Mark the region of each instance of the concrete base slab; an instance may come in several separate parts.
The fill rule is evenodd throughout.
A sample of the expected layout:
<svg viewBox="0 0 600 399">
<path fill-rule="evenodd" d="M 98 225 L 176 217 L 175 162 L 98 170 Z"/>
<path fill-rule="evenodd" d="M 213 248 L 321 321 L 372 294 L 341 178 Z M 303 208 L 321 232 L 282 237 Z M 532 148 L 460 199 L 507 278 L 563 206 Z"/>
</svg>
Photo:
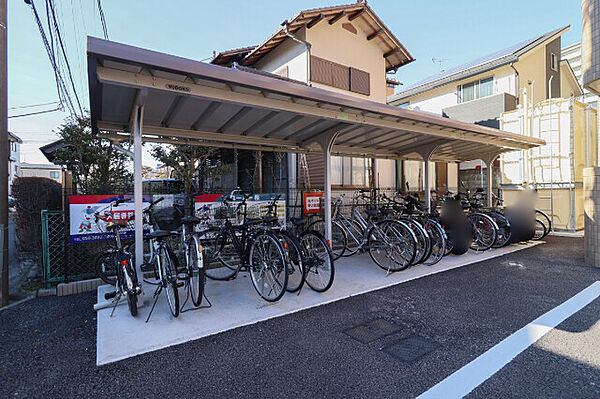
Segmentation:
<svg viewBox="0 0 600 399">
<path fill-rule="evenodd" d="M 269 303 L 262 300 L 255 291 L 250 280 L 245 274 L 241 274 L 236 280 L 223 282 L 207 280 L 206 293 L 212 303 L 212 307 L 183 313 L 176 320 L 169 312 L 164 294 L 159 299 L 149 323 L 144 323 L 151 306 L 146 306 L 135 319 L 129 315 L 127 306 L 118 306 L 113 317 L 109 317 L 112 309 L 103 309 L 97 312 L 97 365 L 102 365 L 185 342 L 313 307 L 322 305 L 426 276 L 496 257 L 530 247 L 544 241 L 513 245 L 480 253 L 470 252 L 461 256 L 447 256 L 435 266 L 427 266 L 419 265 L 388 276 L 365 254 L 341 259 L 335 262 L 335 279 L 331 289 L 321 295 L 304 286 L 300 295 L 287 294 L 277 303 Z M 104 293 L 110 291 L 113 287 L 105 286 L 98 287 L 98 301 L 104 301 Z M 180 289 L 181 304 L 185 297 L 185 291 Z"/>
</svg>

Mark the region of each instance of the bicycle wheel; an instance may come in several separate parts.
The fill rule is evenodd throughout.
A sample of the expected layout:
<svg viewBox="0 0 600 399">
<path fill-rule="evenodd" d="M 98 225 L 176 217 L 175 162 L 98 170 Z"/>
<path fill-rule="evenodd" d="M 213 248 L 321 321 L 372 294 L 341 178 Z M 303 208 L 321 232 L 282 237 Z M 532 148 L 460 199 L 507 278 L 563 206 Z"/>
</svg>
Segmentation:
<svg viewBox="0 0 600 399">
<path fill-rule="evenodd" d="M 536 209 L 535 212 L 539 217 L 540 221 L 544 224 L 545 230 L 544 236 L 542 238 L 549 234 L 552 229 L 552 220 L 549 215 L 548 215 L 544 212 L 540 210 Z"/>
<path fill-rule="evenodd" d="M 332 221 L 332 239 L 330 244 L 332 252 L 334 257 L 334 261 L 340 258 L 344 253 L 346 248 L 347 242 L 347 237 L 345 231 L 336 221 Z M 324 220 L 318 220 L 308 225 L 307 230 L 314 230 L 320 233 L 325 237 L 325 225 Z"/>
<path fill-rule="evenodd" d="M 472 234 L 473 239 L 470 248 L 475 251 L 485 251 L 492 247 L 496 240 L 497 236 L 497 227 L 491 218 L 485 214 L 475 213 L 469 213 L 467 216 L 471 224 Z"/>
<path fill-rule="evenodd" d="M 344 221 L 340 221 L 340 225 L 345 231 L 347 240 L 345 249 L 342 256 L 347 257 L 351 256 L 355 254 L 360 250 L 364 235 L 364 228 L 360 223 L 355 220 L 346 220 Z"/>
<path fill-rule="evenodd" d="M 305 280 L 308 286 L 315 291 L 320 292 L 325 292 L 330 288 L 334 280 L 335 271 L 334 266 L 333 254 L 324 237 L 319 233 L 313 230 L 307 230 L 302 233 L 299 238 L 304 253 L 305 263 Z"/>
<path fill-rule="evenodd" d="M 134 318 L 138 313 L 137 302 L 137 293 L 129 291 L 127 295 L 128 306 L 130 313 Z M 131 261 L 126 269 L 132 282 L 135 291 L 138 284 L 135 271 L 131 268 Z"/>
<path fill-rule="evenodd" d="M 280 299 L 285 292 L 288 279 L 288 268 L 283 249 L 279 241 L 273 234 L 265 232 L 260 232 L 251 238 L 251 242 L 248 256 L 250 273 L 252 282 L 255 289 L 260 296 L 267 301 L 274 302 Z"/>
<path fill-rule="evenodd" d="M 197 235 L 198 240 L 203 249 L 204 272 L 207 277 L 214 280 L 228 280 L 234 276 L 241 261 L 229 236 L 223 233 L 218 229 L 207 229 Z"/>
<path fill-rule="evenodd" d="M 276 233 L 281 242 L 283 247 L 288 269 L 288 278 L 286 290 L 289 292 L 295 292 L 299 290 L 304 282 L 305 278 L 303 252 L 301 249 L 301 245 L 296 238 L 292 234 L 285 230 L 281 230 Z"/>
<path fill-rule="evenodd" d="M 374 262 L 383 269 L 390 272 L 403 270 L 410 266 L 416 255 L 416 238 L 414 233 L 405 223 L 397 221 L 386 220 L 371 228 L 368 234 L 368 241 L 369 253 Z"/>
<path fill-rule="evenodd" d="M 436 222 L 432 220 L 428 219 L 422 224 L 429 234 L 430 240 L 430 253 L 427 259 L 422 263 L 430 266 L 439 262 L 443 257 L 446 253 L 446 235 L 442 227 Z"/>
<path fill-rule="evenodd" d="M 187 273 L 190 296 L 195 307 L 200 306 L 203 298 L 205 283 L 205 276 L 202 255 L 203 250 L 197 238 L 193 236 L 189 238 L 187 245 L 188 252 L 186 256 L 187 266 Z"/>
<path fill-rule="evenodd" d="M 408 226 L 413 232 L 415 234 L 417 246 L 416 247 L 416 253 L 411 265 L 422 263 L 425 258 L 428 257 L 430 248 L 429 237 L 426 231 L 419 222 L 411 219 L 402 219 L 401 221 L 407 224 Z"/>
<path fill-rule="evenodd" d="M 95 270 L 98 277 L 107 284 L 115 286 L 117 281 L 116 272 L 116 263 L 115 252 L 114 248 L 109 247 L 103 252 L 99 255 L 96 261 L 95 266 Z"/>
<path fill-rule="evenodd" d="M 535 233 L 532 239 L 533 240 L 541 240 L 547 234 L 546 231 L 546 227 L 544 223 L 540 219 L 536 219 L 536 224 Z"/>
<path fill-rule="evenodd" d="M 162 279 L 161 283 L 166 295 L 169 308 L 173 317 L 178 317 L 179 313 L 179 299 L 177 281 L 173 263 L 165 244 L 163 243 L 159 252 L 159 259 L 162 275 Z"/>
<path fill-rule="evenodd" d="M 511 226 L 509 220 L 505 216 L 498 212 L 493 212 L 489 214 L 492 217 L 498 228 L 498 232 L 496 242 L 491 246 L 494 248 L 499 248 L 507 245 L 511 242 L 512 234 Z"/>
</svg>

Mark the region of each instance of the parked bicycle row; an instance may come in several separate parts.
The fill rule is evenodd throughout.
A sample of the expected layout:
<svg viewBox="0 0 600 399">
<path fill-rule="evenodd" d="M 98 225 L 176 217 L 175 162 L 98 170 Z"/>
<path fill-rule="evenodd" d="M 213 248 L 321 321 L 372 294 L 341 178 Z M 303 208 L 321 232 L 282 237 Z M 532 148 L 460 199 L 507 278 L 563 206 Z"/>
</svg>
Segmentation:
<svg viewBox="0 0 600 399">
<path fill-rule="evenodd" d="M 325 240 L 325 224 L 323 219 L 311 220 L 293 217 L 283 226 L 277 215 L 278 195 L 268 203 L 266 214 L 256 218 L 248 218 L 248 201 L 252 195 L 236 190 L 221 198 L 220 206 L 202 208 L 189 217 L 181 205 L 172 205 L 181 218 L 181 226 L 177 231 L 161 230 L 154 218 L 154 208 L 163 198 L 150 202 L 143 213 L 145 227 L 142 270 L 144 283 L 155 287 L 152 306 L 147 317 L 148 322 L 160 295 L 164 293 L 171 315 L 178 317 L 190 300 L 193 307 L 201 307 L 204 299 L 210 305 L 205 295 L 205 279 L 233 280 L 241 273 L 248 273 L 254 289 L 262 299 L 271 302 L 280 300 L 285 292 L 299 293 L 305 284 L 314 291 L 325 292 L 333 285 L 335 273 L 334 260 L 367 251 L 373 261 L 389 274 L 417 264 L 433 265 L 449 254 L 461 255 L 469 250 L 482 251 L 507 245 L 512 242 L 544 237 L 551 230 L 550 218 L 538 210 L 534 228 L 525 228 L 532 224 L 518 220 L 524 215 L 512 215 L 501 206 L 501 201 L 496 198 L 496 206 L 489 208 L 482 205 L 483 195 L 480 189 L 473 196 L 468 190 L 434 197 L 430 213 L 417 195 L 397 193 L 392 196 L 373 189 L 354 193 L 349 209 L 342 210 L 343 194 L 333 203 L 332 242 Z M 97 274 L 107 283 L 115 286 L 115 290 L 104 297 L 114 301 L 115 308 L 122 297 L 126 296 L 132 316 L 137 314 L 137 297 L 141 292 L 141 284 L 133 266 L 134 243 L 123 246 L 120 235 L 131 220 L 114 220 L 112 210 L 127 200 L 120 199 L 95 213 L 96 222 L 104 220 L 107 231 L 113 232 L 113 240 L 99 256 L 96 266 Z"/>
<path fill-rule="evenodd" d="M 178 317 L 189 297 L 195 307 L 200 307 L 204 296 L 205 277 L 220 280 L 233 280 L 242 272 L 249 274 L 254 288 L 263 299 L 272 302 L 279 300 L 287 292 L 299 292 L 305 284 L 315 291 L 324 292 L 330 288 L 334 279 L 334 265 L 332 252 L 323 236 L 315 231 L 303 229 L 304 219 L 291 218 L 289 227 L 282 227 L 275 216 L 278 196 L 269 204 L 267 217 L 247 218 L 247 201 L 251 195 L 235 191 L 223 198 L 222 207 L 209 209 L 196 216 L 182 217 L 179 231 L 159 230 L 153 215 L 153 208 L 162 198 L 150 203 L 144 211 L 144 223 L 150 229 L 144 236 L 144 262 L 141 267 L 145 282 L 156 287 L 153 304 L 148 315 L 148 320 L 161 293 L 165 294 L 169 310 L 174 317 Z M 114 240 L 99 257 L 96 266 L 97 274 L 106 282 L 115 286 L 116 290 L 106 295 L 106 299 L 114 299 L 115 307 L 122 296 L 127 297 L 131 314 L 137 315 L 137 296 L 142 291 L 133 264 L 134 245 L 130 244 L 126 249 L 122 244 L 119 231 L 127 227 L 127 220 L 112 220 L 112 208 L 117 206 L 125 200 L 117 200 L 110 204 L 107 209 L 96 213 L 96 220 L 105 220 L 107 230 L 113 231 Z M 219 222 L 197 232 L 194 226 L 201 225 L 206 226 L 208 220 Z M 177 238 L 179 250 L 184 254 L 178 258 L 171 237 Z M 183 302 L 179 297 L 182 286 L 187 297 Z M 236 219 L 242 215 L 242 224 L 232 223 L 232 218 Z M 182 207 L 174 205 L 177 211 L 183 213 Z M 241 196 L 241 200 L 234 202 L 234 196 Z M 215 218 L 217 212 L 221 217 Z"/>
<path fill-rule="evenodd" d="M 375 263 L 388 272 L 400 271 L 417 264 L 433 265 L 449 254 L 462 255 L 470 249 L 479 252 L 502 247 L 514 242 L 543 238 L 551 231 L 551 219 L 540 210 L 530 211 L 505 209 L 501 206 L 502 201 L 495 197 L 495 207 L 483 206 L 483 190 L 479 188 L 473 196 L 468 190 L 454 194 L 449 192 L 441 196 L 434 195 L 430 212 L 416 194 L 397 193 L 392 197 L 375 189 L 358 191 L 354 194 L 350 206 L 343 206 L 344 194 L 340 195 L 332 205 L 332 249 L 335 259 L 367 251 Z M 324 232 L 324 219 L 312 221 L 308 228 Z"/>
</svg>

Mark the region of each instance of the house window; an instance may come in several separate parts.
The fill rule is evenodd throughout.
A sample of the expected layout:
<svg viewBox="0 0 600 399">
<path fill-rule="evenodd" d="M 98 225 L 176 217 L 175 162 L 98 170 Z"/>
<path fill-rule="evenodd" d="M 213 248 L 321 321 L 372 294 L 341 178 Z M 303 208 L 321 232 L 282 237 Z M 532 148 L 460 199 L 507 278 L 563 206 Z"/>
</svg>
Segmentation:
<svg viewBox="0 0 600 399">
<path fill-rule="evenodd" d="M 558 59 L 556 55 L 557 54 L 551 53 L 550 56 L 550 61 L 551 69 L 555 71 L 558 71 Z"/>
<path fill-rule="evenodd" d="M 51 171 L 50 174 L 50 178 L 55 179 L 59 179 L 59 172 L 57 171 Z"/>
<path fill-rule="evenodd" d="M 363 158 L 357 158 L 332 156 L 331 158 L 332 178 L 332 185 L 343 186 L 364 187 L 368 185 L 368 171 L 369 159 Z"/>
<path fill-rule="evenodd" d="M 458 103 L 465 102 L 493 95 L 493 76 L 485 79 L 475 81 L 462 85 L 457 86 L 457 97 Z"/>
</svg>

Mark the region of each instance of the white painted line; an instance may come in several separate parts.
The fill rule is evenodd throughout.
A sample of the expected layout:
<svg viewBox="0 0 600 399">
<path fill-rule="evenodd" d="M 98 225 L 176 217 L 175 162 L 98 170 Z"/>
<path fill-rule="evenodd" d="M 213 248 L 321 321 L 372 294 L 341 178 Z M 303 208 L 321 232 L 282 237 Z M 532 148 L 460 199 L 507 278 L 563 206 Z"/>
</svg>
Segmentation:
<svg viewBox="0 0 600 399">
<path fill-rule="evenodd" d="M 423 399 L 442 398 L 446 399 L 453 398 L 461 398 L 465 396 L 501 369 L 518 355 L 562 322 L 579 311 L 600 296 L 600 281 L 596 281 L 588 287 L 563 303 L 546 313 L 508 337 L 487 351 L 422 394 L 417 397 Z"/>
</svg>

